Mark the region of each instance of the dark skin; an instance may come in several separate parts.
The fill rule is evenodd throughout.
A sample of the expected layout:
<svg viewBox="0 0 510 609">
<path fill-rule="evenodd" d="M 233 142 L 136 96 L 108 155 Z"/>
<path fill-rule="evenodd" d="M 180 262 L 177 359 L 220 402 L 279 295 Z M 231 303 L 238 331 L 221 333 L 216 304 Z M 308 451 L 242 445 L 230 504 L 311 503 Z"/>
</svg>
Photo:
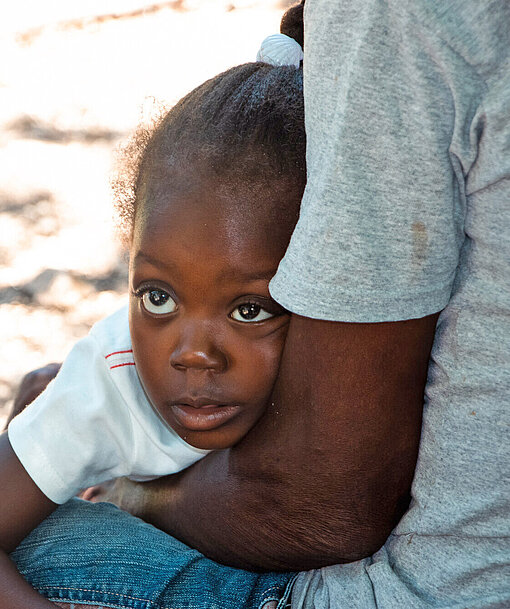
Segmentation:
<svg viewBox="0 0 510 609">
<path fill-rule="evenodd" d="M 291 320 L 278 380 L 268 411 L 246 438 L 234 448 L 211 455 L 180 474 L 141 485 L 122 479 L 106 497 L 223 563 L 254 569 L 304 569 L 355 560 L 374 552 L 384 541 L 406 507 L 415 464 L 420 433 L 422 403 L 427 364 L 438 314 L 415 320 L 376 324 L 356 324 L 317 321 L 294 315 Z M 308 408 L 292 408 L 293 404 L 308 404 Z M 331 364 L 340 361 L 336 371 Z"/>
<path fill-rule="evenodd" d="M 270 297 L 268 285 L 288 244 L 302 190 L 288 183 L 281 183 L 262 189 L 256 185 L 245 185 L 234 190 L 224 188 L 222 181 L 209 177 L 199 179 L 195 176 L 192 188 L 181 192 L 160 187 L 147 193 L 148 202 L 137 216 L 130 255 L 130 330 L 137 371 L 148 397 L 163 419 L 186 441 L 197 448 L 216 450 L 233 446 L 251 429 L 263 413 L 276 378 L 290 315 Z M 278 228 L 271 227 L 276 206 Z M 283 213 L 288 208 L 295 210 L 293 214 Z M 258 207 L 253 204 L 255 190 Z"/>
<path fill-rule="evenodd" d="M 303 570 L 357 560 L 372 554 L 382 545 L 407 506 L 419 444 L 424 385 L 437 314 L 420 319 L 393 323 L 359 324 L 320 321 L 292 315 L 278 379 L 269 408 L 256 427 L 235 448 L 211 454 L 184 472 L 137 487 L 124 480 L 116 495 L 124 507 L 219 562 L 247 569 Z"/>
<path fill-rule="evenodd" d="M 383 542 L 405 509 L 417 454 L 426 371 L 437 315 L 417 320 L 377 324 L 355 324 L 324 322 L 292 315 L 278 379 L 267 409 L 254 429 L 233 448 L 215 452 L 181 474 L 141 485 L 125 482 L 116 488 L 118 503 L 222 563 L 253 569 L 305 569 L 358 559 L 374 552 Z M 25 516 L 35 524 L 55 507 L 46 498 L 42 499 L 18 470 L 21 487 L 7 488 L 8 497 L 41 507 Z M 11 549 L 32 527 L 20 530 L 18 522 L 2 521 L 0 527 L 11 532 L 1 545 Z M 31 594 L 15 572 L 6 567 L 0 573 L 10 580 L 4 594 Z M 18 468 L 6 442 L 3 437 L 4 462 Z M 208 366 L 206 376 L 221 373 L 213 366 Z M 28 595 L 32 607 L 44 607 L 52 604 L 36 605 Z"/>
<path fill-rule="evenodd" d="M 237 443 L 253 426 L 264 412 L 276 378 L 290 315 L 270 298 L 268 285 L 285 250 L 296 219 L 302 191 L 298 184 L 280 180 L 273 185 L 244 184 L 242 188 L 226 188 L 222 181 L 208 177 L 201 180 L 195 171 L 192 188 L 177 189 L 175 175 L 173 195 L 159 182 L 157 194 L 147 188 L 148 202 L 144 201 L 136 222 L 130 260 L 130 324 L 134 356 L 142 383 L 161 417 L 192 445 L 207 449 L 221 449 Z M 57 507 L 38 488 L 21 465 L 4 433 L 0 438 L 0 485 L 2 492 L 0 515 L 0 606 L 15 609 L 29 606 L 35 609 L 53 606 L 30 587 L 7 557 L 23 538 Z M 42 388 L 37 383 L 44 374 L 28 376 L 18 401 Z"/>
<path fill-rule="evenodd" d="M 57 506 L 46 497 L 36 486 L 26 472 L 12 450 L 5 431 L 0 437 L 0 483 L 2 491 L 0 518 L 0 606 L 12 609 L 45 609 L 54 608 L 54 605 L 38 594 L 19 574 L 7 555 L 19 545 L 23 538 L 50 514 Z"/>
<path fill-rule="evenodd" d="M 140 485 L 126 481 L 119 482 L 109 499 L 221 563 L 248 569 L 302 570 L 356 560 L 376 552 L 407 508 L 420 437 L 423 396 L 429 359 L 438 313 L 425 318 L 387 323 L 356 324 L 314 320 L 296 315 L 291 317 L 279 374 L 266 412 L 245 438 L 229 450 L 215 452 L 179 474 Z"/>
<path fill-rule="evenodd" d="M 0 475 L 2 494 L 0 513 L 0 548 L 5 551 L 0 551 L 0 605 L 12 609 L 22 608 L 43 609 L 56 606 L 36 593 L 20 575 L 6 554 L 12 551 L 28 533 L 47 517 L 57 507 L 34 484 L 13 452 L 8 440 L 7 434 L 0 434 Z M 58 372 L 60 364 L 52 363 L 40 369 L 29 373 L 23 378 L 6 425 L 44 390 L 46 386 Z"/>
</svg>

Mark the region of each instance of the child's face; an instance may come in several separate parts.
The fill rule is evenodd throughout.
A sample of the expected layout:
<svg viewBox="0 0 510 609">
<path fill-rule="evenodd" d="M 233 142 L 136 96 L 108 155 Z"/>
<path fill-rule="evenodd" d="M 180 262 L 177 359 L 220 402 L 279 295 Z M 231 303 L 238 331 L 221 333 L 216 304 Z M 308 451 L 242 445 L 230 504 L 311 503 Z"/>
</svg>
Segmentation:
<svg viewBox="0 0 510 609">
<path fill-rule="evenodd" d="M 135 361 L 142 384 L 152 403 L 166 422 L 187 442 L 199 448 L 216 449 L 228 447 L 240 440 L 262 415 L 276 377 L 287 328 L 288 314 L 269 296 L 268 285 L 286 248 L 294 220 L 281 219 L 278 223 L 270 211 L 282 196 L 271 189 L 239 189 L 226 192 L 212 179 L 196 185 L 184 193 L 169 196 L 164 192 L 148 193 L 142 210 L 138 212 L 130 255 L 130 327 Z M 284 196 L 295 196 L 297 209 L 301 191 L 289 194 L 287 189 Z"/>
</svg>

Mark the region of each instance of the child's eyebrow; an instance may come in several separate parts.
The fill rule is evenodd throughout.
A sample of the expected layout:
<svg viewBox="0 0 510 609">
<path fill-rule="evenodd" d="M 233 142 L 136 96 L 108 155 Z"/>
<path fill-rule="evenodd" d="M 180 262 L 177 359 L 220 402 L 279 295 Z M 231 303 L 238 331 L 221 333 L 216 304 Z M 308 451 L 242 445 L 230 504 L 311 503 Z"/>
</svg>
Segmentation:
<svg viewBox="0 0 510 609">
<path fill-rule="evenodd" d="M 164 262 L 153 257 L 141 251 L 138 251 L 134 259 L 135 262 L 144 262 L 161 269 L 166 270 L 175 270 L 177 267 L 177 265 L 170 261 Z"/>
<path fill-rule="evenodd" d="M 246 283 L 258 281 L 268 281 L 273 277 L 276 272 L 276 267 L 272 266 L 266 269 L 262 268 L 251 268 L 249 269 L 237 267 L 235 264 L 218 274 L 217 279 L 218 282 L 235 279 L 241 283 Z M 178 272 L 178 265 L 170 261 L 162 261 L 152 257 L 152 256 L 141 251 L 139 251 L 134 258 L 135 262 L 144 262 L 165 271 Z"/>
<path fill-rule="evenodd" d="M 266 271 L 261 269 L 254 269 L 250 271 L 242 270 L 234 267 L 220 274 L 217 280 L 236 278 L 241 282 L 268 281 L 276 274 L 276 267 Z"/>
</svg>

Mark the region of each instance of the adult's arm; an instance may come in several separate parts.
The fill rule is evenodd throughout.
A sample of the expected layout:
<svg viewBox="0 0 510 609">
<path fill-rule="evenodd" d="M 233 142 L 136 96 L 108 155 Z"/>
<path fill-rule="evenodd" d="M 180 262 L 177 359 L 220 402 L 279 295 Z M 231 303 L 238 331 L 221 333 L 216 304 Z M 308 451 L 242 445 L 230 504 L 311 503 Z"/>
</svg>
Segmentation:
<svg viewBox="0 0 510 609">
<path fill-rule="evenodd" d="M 392 323 L 357 324 L 322 321 L 296 316 L 292 318 L 278 381 L 269 410 L 254 430 L 237 446 L 229 450 L 215 453 L 179 475 L 163 479 L 124 493 L 124 505 L 159 527 L 218 561 L 244 568 L 303 570 L 340 562 L 352 561 L 368 555 L 380 547 L 406 507 L 419 443 L 422 405 L 427 366 L 437 315 Z"/>
<path fill-rule="evenodd" d="M 436 315 L 449 301 L 464 237 L 465 175 L 476 157 L 479 100 L 469 96 L 456 75 L 459 68 L 469 80 L 469 62 L 452 66 L 450 48 L 445 48 L 438 34 L 443 3 L 331 2 L 316 0 L 305 6 L 304 74 L 308 180 L 298 224 L 271 288 L 274 298 L 294 313 L 272 405 L 258 426 L 234 449 L 210 456 L 177 478 L 152 483 L 150 494 L 134 502 L 143 516 L 219 561 L 239 566 L 301 569 L 357 559 L 380 547 L 405 506 L 417 453 L 424 386 Z"/>
</svg>

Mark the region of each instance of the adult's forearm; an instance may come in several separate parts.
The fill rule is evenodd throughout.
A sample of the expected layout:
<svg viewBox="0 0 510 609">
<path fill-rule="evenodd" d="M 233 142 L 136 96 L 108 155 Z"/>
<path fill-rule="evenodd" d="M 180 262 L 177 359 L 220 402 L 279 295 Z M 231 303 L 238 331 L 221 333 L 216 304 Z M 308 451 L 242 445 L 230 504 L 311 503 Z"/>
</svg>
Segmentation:
<svg viewBox="0 0 510 609">
<path fill-rule="evenodd" d="M 295 316 L 291 323 L 279 378 L 267 414 L 242 442 L 230 450 L 212 454 L 181 474 L 149 483 L 131 506 L 133 511 L 217 561 L 240 567 L 260 569 L 305 569 L 358 559 L 368 555 L 380 547 L 406 507 L 418 449 L 424 386 L 428 361 L 437 315 L 417 320 L 377 324 L 348 324 L 317 321 Z"/>
<path fill-rule="evenodd" d="M 164 479 L 152 484 L 151 489 L 136 506 L 130 501 L 132 512 L 217 561 L 231 566 L 253 570 L 302 570 L 355 560 L 370 554 L 380 546 L 386 536 L 379 527 L 373 528 L 366 517 L 362 518 L 362 508 L 347 510 L 342 507 L 339 497 L 332 498 L 330 493 L 324 493 L 318 475 L 313 481 L 306 475 L 299 483 L 289 484 L 273 472 L 240 473 L 236 461 L 243 461 L 236 455 L 214 455 L 175 479 Z"/>
</svg>

